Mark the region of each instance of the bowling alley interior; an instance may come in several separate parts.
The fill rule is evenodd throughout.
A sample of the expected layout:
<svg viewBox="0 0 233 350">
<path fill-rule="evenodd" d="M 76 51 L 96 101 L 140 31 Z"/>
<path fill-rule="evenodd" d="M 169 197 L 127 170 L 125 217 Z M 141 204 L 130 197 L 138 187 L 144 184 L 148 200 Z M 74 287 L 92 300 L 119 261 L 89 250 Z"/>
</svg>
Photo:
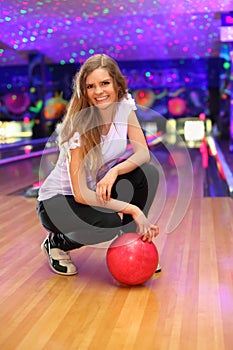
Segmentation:
<svg viewBox="0 0 233 350">
<path fill-rule="evenodd" d="M 233 4 L 231 0 L 131 0 L 127 1 L 83 0 L 26 0 L 22 1 L 2 0 L 0 20 L 0 214 L 0 319 L 1 323 L 0 348 L 4 350 L 109 350 L 231 350 L 233 342 L 233 101 Z M 58 274 L 51 270 L 47 260 L 41 249 L 41 244 L 48 233 L 40 223 L 37 212 L 38 193 L 47 177 L 55 167 L 59 154 L 57 125 L 61 123 L 68 107 L 72 92 L 74 77 L 87 59 L 96 54 L 106 54 L 116 61 L 127 82 L 128 91 L 138 107 L 135 111 L 147 143 L 152 163 L 159 172 L 158 188 L 148 215 L 149 221 L 159 227 L 159 235 L 151 241 L 158 254 L 156 262 L 160 267 L 143 282 L 133 284 L 120 282 L 112 273 L 107 262 L 107 255 L 113 240 L 82 247 L 71 252 L 73 262 L 78 268 L 78 274 L 70 276 Z M 126 273 L 130 278 L 131 270 L 126 265 Z M 138 265 L 143 266 L 143 257 L 139 258 Z"/>
</svg>

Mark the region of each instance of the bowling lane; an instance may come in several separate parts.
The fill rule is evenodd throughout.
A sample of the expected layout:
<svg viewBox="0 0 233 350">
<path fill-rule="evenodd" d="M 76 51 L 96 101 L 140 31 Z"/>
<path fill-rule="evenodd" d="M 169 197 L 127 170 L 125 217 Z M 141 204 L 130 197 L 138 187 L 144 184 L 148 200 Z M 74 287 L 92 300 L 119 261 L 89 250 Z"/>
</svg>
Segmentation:
<svg viewBox="0 0 233 350">
<path fill-rule="evenodd" d="M 193 196 L 210 197 L 223 197 L 230 196 L 231 181 L 232 174 L 228 166 L 222 153 L 218 152 L 218 157 L 209 154 L 208 159 L 208 167 L 203 167 L 203 161 L 201 152 L 199 148 L 185 148 L 174 146 L 171 147 L 161 143 L 152 148 L 152 153 L 162 167 L 161 169 L 164 173 L 167 189 L 168 196 L 177 196 L 179 190 L 183 191 L 182 187 L 187 189 L 189 185 L 193 187 Z M 191 166 L 191 169 L 186 169 Z"/>
<path fill-rule="evenodd" d="M 41 156 L 43 152 L 49 153 L 54 152 L 57 146 L 55 140 L 51 138 L 50 139 L 44 138 L 42 139 L 31 140 L 31 139 L 19 141 L 11 144 L 0 144 L 0 165 L 10 163 L 14 161 L 22 160 L 34 157 Z"/>
<path fill-rule="evenodd" d="M 40 156 L 27 158 L 27 159 L 15 161 L 5 164 L 0 165 L 0 194 L 9 195 L 24 195 L 26 190 L 31 187 L 42 179 L 46 177 L 53 167 L 56 161 L 57 157 L 57 152 L 53 152 L 55 153 L 46 154 L 42 157 Z"/>
<path fill-rule="evenodd" d="M 202 165 L 202 158 L 199 148 L 185 148 L 174 146 L 167 146 L 165 143 L 161 142 L 151 147 L 152 160 L 159 169 L 161 173 L 161 181 L 160 190 L 166 191 L 166 196 L 177 196 L 179 191 L 193 187 L 193 195 L 202 197 L 207 196 L 215 197 L 216 196 L 227 196 L 229 195 L 226 183 L 221 177 L 219 173 L 218 168 L 214 159 L 210 157 L 208 169 L 204 169 Z M 15 160 L 0 164 L 0 194 L 17 194 L 25 195 L 26 192 L 45 178 L 52 169 L 56 161 L 58 153 L 55 143 L 51 142 L 48 147 L 49 154 L 44 153 L 44 147 L 45 143 L 41 142 L 29 143 L 22 145 L 9 147 L 6 152 L 9 159 Z M 20 158 L 23 154 L 25 146 L 33 146 L 33 152 L 28 154 L 28 158 Z M 190 173 L 187 173 L 187 168 L 191 165 Z M 9 155 L 12 154 L 14 158 Z"/>
</svg>

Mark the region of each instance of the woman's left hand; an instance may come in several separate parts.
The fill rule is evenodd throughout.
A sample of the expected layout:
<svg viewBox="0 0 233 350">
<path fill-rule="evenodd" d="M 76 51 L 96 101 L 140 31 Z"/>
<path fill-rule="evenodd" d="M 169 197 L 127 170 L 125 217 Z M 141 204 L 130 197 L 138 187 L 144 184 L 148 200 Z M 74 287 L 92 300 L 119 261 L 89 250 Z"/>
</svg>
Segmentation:
<svg viewBox="0 0 233 350">
<path fill-rule="evenodd" d="M 137 207 L 133 205 L 131 205 L 132 211 L 131 209 L 131 214 L 133 218 L 137 225 L 137 232 L 142 235 L 142 240 L 145 241 L 151 242 L 153 238 L 157 236 L 159 233 L 159 229 L 157 225 L 152 224 L 141 210 Z"/>
<path fill-rule="evenodd" d="M 116 180 L 118 175 L 118 172 L 116 168 L 114 166 L 113 168 L 109 170 L 105 176 L 98 182 L 96 188 L 96 192 L 97 196 L 100 201 L 109 201 L 111 197 L 111 193 L 112 187 Z"/>
<path fill-rule="evenodd" d="M 151 224 L 151 226 L 147 229 L 146 233 L 143 234 L 142 239 L 144 241 L 152 242 L 152 240 L 153 238 L 158 236 L 159 232 L 159 230 L 158 226 Z"/>
</svg>

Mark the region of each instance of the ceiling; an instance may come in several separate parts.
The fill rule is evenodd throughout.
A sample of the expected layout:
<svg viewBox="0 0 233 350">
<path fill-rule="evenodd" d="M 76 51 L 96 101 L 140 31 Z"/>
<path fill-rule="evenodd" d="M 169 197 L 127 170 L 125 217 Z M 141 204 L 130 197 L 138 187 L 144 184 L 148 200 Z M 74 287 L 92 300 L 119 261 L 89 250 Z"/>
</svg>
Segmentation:
<svg viewBox="0 0 233 350">
<path fill-rule="evenodd" d="M 22 0 L 0 0 L 0 66 L 6 66 L 27 64 L 29 53 L 39 52 L 43 54 L 47 62 L 51 62 L 63 64 L 81 62 L 94 53 L 104 52 L 119 60 L 174 59 L 172 58 L 207 57 L 219 55 L 221 14 L 233 10 L 233 0 L 97 0 Z"/>
</svg>

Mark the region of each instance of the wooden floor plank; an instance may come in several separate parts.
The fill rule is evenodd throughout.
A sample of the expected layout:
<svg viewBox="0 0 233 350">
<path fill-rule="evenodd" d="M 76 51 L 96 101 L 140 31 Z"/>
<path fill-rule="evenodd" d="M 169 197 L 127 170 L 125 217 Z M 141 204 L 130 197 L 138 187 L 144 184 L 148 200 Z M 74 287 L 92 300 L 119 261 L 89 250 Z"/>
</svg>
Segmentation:
<svg viewBox="0 0 233 350">
<path fill-rule="evenodd" d="M 121 286 L 114 281 L 108 271 L 105 258 L 107 244 L 83 248 L 72 252 L 73 259 L 79 268 L 79 276 L 59 276 L 50 271 L 46 260 L 40 249 L 40 245 L 45 235 L 45 231 L 40 225 L 35 208 L 36 200 L 17 196 L 9 196 L 1 195 L 0 199 L 4 209 L 0 211 L 0 261 L 1 265 L 0 276 L 0 321 L 2 326 L 0 333 L 0 348 L 6 350 L 43 350 L 98 349 L 193 350 L 211 349 L 231 350 L 233 341 L 233 220 L 233 206 L 231 198 L 205 198 L 193 196 L 185 216 L 172 233 L 166 234 L 166 224 L 175 202 L 175 198 L 168 198 L 159 220 L 160 236 L 154 240 L 160 253 L 160 261 L 163 267 L 162 272 L 142 286 L 134 287 Z"/>
</svg>

